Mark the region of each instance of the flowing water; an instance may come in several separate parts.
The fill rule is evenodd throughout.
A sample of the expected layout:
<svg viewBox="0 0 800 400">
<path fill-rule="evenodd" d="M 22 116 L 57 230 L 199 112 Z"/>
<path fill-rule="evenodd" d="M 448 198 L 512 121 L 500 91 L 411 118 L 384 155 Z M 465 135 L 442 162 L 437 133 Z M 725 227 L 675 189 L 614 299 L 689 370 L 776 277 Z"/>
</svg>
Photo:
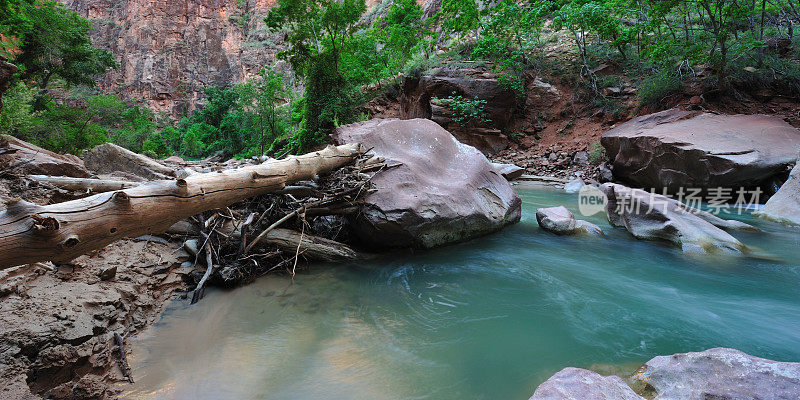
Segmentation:
<svg viewBox="0 0 800 400">
<path fill-rule="evenodd" d="M 159 322 L 133 340 L 132 364 L 136 385 L 121 385 L 126 399 L 528 399 L 537 385 L 565 366 L 587 367 L 606 373 L 630 372 L 652 356 L 724 346 L 736 348 L 761 357 L 800 362 L 800 232 L 745 216 L 739 219 L 759 225 L 766 233 L 733 233 L 746 244 L 758 247 L 763 258 L 722 258 L 688 257 L 672 246 L 634 240 L 626 231 L 610 228 L 600 214 L 587 218 L 607 231 L 605 238 L 559 237 L 540 230 L 535 219 L 535 208 L 563 204 L 577 213 L 577 196 L 550 189 L 520 189 L 523 205 L 523 221 L 499 233 L 470 242 L 417 254 L 394 255 L 349 265 L 314 265 L 296 276 L 292 284 L 287 276 L 269 276 L 234 291 L 211 291 L 199 304 L 189 307 L 187 301 L 173 301 Z"/>
</svg>

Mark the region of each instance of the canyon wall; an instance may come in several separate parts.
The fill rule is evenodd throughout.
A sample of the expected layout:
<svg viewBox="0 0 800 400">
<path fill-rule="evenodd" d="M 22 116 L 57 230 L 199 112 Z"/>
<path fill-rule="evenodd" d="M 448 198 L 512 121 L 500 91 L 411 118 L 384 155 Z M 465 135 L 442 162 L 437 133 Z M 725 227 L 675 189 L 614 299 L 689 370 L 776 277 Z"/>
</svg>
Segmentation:
<svg viewBox="0 0 800 400">
<path fill-rule="evenodd" d="M 94 26 L 92 38 L 94 44 L 113 53 L 120 65 L 119 69 L 110 72 L 100 79 L 99 85 L 102 89 L 128 97 L 146 100 L 152 109 L 177 117 L 202 104 L 204 88 L 212 85 L 225 86 L 240 82 L 256 74 L 262 67 L 274 65 L 283 34 L 268 32 L 263 19 L 276 0 L 60 0 L 63 4 L 91 20 Z M 288 70 L 288 65 L 278 61 L 277 69 Z"/>
<path fill-rule="evenodd" d="M 177 118 L 203 104 L 205 88 L 211 86 L 226 86 L 241 82 L 257 74 L 261 68 L 270 66 L 280 71 L 290 71 L 289 65 L 276 57 L 285 39 L 285 33 L 272 33 L 267 29 L 264 19 L 277 0 L 59 0 L 66 6 L 92 21 L 94 28 L 91 34 L 94 45 L 107 50 L 114 54 L 121 67 L 100 78 L 99 88 L 125 97 L 145 100 L 150 108 Z M 363 23 L 368 24 L 388 9 L 391 0 L 367 0 L 368 12 Z M 425 9 L 426 16 L 436 14 L 442 0 L 417 0 Z"/>
</svg>

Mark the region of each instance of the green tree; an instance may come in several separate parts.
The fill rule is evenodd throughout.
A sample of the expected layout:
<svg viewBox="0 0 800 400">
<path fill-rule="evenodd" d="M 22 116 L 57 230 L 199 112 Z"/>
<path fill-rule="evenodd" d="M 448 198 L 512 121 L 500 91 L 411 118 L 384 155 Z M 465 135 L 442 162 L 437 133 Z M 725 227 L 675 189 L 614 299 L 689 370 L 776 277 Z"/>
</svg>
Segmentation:
<svg viewBox="0 0 800 400">
<path fill-rule="evenodd" d="M 480 24 L 480 18 L 479 7 L 475 0 L 442 0 L 441 9 L 437 16 L 440 22 L 444 32 L 453 33 L 457 33 L 463 35 L 469 32 L 477 30 Z"/>
<path fill-rule="evenodd" d="M 262 69 L 259 73 L 259 77 L 240 86 L 241 100 L 246 108 L 251 109 L 255 116 L 255 129 L 258 136 L 258 145 L 262 156 L 265 151 L 265 146 L 283 133 L 282 122 L 284 118 L 281 111 L 282 102 L 290 95 L 284 83 L 285 76 L 270 69 Z"/>
<path fill-rule="evenodd" d="M 288 49 L 278 55 L 290 63 L 296 75 L 303 79 L 306 87 L 305 98 L 305 120 L 294 141 L 296 151 L 303 151 L 323 141 L 327 133 L 338 123 L 348 122 L 355 119 L 354 110 L 358 91 L 346 77 L 341 68 L 341 57 L 348 41 L 356 30 L 359 19 L 366 10 L 365 0 L 279 0 L 277 7 L 273 8 L 265 19 L 268 27 L 275 31 L 286 29 Z"/>
<path fill-rule="evenodd" d="M 429 34 L 429 30 L 422 19 L 423 13 L 422 7 L 414 0 L 395 0 L 383 20 L 384 27 L 381 30 L 382 35 L 385 39 L 383 42 L 388 50 L 398 59 L 400 66 L 411 57 L 412 53 L 421 40 Z"/>
<path fill-rule="evenodd" d="M 35 90 L 25 85 L 21 82 L 19 82 L 3 95 L 4 106 L 0 111 L 0 132 L 7 133 L 25 139 L 26 137 L 38 123 L 38 113 L 33 111 L 32 104 L 35 94 Z"/>
<path fill-rule="evenodd" d="M 13 61 L 21 67 L 21 77 L 27 81 L 34 81 L 43 91 L 36 103 L 36 109 L 42 109 L 45 90 L 55 76 L 70 84 L 81 84 L 91 86 L 95 85 L 95 77 L 118 65 L 109 52 L 93 47 L 88 35 L 91 29 L 91 23 L 74 12 L 53 1 L 43 1 L 24 7 L 27 17 L 27 23 L 18 25 L 16 32 L 22 40 L 20 51 Z"/>
</svg>

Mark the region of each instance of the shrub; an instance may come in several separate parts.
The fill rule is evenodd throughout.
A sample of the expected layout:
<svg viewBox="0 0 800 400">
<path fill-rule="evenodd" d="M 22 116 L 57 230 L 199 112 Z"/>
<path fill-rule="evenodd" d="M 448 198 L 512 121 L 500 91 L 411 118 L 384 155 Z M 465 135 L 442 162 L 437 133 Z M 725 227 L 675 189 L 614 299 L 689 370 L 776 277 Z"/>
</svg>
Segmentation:
<svg viewBox="0 0 800 400">
<path fill-rule="evenodd" d="M 605 157 L 605 149 L 598 140 L 597 142 L 593 143 L 591 150 L 588 153 L 588 157 L 591 164 L 595 165 L 600 163 Z"/>
<path fill-rule="evenodd" d="M 674 75 L 668 72 L 660 72 L 645 79 L 638 90 L 639 102 L 644 105 L 656 104 L 669 96 L 680 92 L 682 88 L 682 81 Z"/>
<path fill-rule="evenodd" d="M 453 120 L 461 126 L 465 127 L 470 124 L 480 124 L 489 123 L 490 121 L 486 116 L 485 110 L 486 100 L 470 99 L 454 94 L 444 99 L 432 98 L 433 101 L 437 101 L 442 103 L 449 107 L 453 113 Z"/>
</svg>

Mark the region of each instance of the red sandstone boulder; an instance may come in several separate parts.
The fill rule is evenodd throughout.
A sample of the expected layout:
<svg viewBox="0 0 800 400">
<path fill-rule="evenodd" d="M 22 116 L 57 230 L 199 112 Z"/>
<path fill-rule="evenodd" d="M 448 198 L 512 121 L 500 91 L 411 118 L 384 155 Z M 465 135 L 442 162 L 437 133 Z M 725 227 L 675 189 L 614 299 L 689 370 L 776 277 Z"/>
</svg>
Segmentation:
<svg viewBox="0 0 800 400">
<path fill-rule="evenodd" d="M 501 133 L 510 128 L 516 112 L 521 105 L 521 99 L 500 84 L 495 73 L 469 68 L 439 68 L 431 73 L 417 77 L 411 76 L 404 77 L 402 84 L 401 109 L 402 119 L 425 118 L 434 120 L 464 143 L 474 146 L 486 154 L 494 154 L 508 147 L 508 138 Z M 468 99 L 475 99 L 485 101 L 485 118 L 489 121 L 484 123 L 469 123 L 464 126 L 454 121 L 453 111 L 446 99 L 454 94 Z"/>
<path fill-rule="evenodd" d="M 394 119 L 375 119 L 338 128 L 332 137 L 337 144 L 357 142 L 372 150 L 374 154 L 387 160 L 387 164 L 401 164 L 396 167 L 378 173 L 372 180 L 377 191 L 366 196 L 366 206 L 355 224 L 358 236 L 368 244 L 381 248 L 402 247 L 428 248 L 469 239 L 498 230 L 507 225 L 519 221 L 521 213 L 521 200 L 505 178 L 497 172 L 483 154 L 473 147 L 461 143 L 434 121 L 423 119 L 402 120 Z"/>
<path fill-rule="evenodd" d="M 798 157 L 797 149 L 800 145 L 800 132 L 778 117 L 759 115 L 720 115 L 673 109 L 635 118 L 603 134 L 601 141 L 613 163 L 615 177 L 636 186 L 661 189 L 665 187 L 674 193 L 680 188 L 713 188 L 717 187 L 734 188 L 760 186 L 778 174 L 785 173 L 787 166 L 794 164 Z"/>
</svg>

